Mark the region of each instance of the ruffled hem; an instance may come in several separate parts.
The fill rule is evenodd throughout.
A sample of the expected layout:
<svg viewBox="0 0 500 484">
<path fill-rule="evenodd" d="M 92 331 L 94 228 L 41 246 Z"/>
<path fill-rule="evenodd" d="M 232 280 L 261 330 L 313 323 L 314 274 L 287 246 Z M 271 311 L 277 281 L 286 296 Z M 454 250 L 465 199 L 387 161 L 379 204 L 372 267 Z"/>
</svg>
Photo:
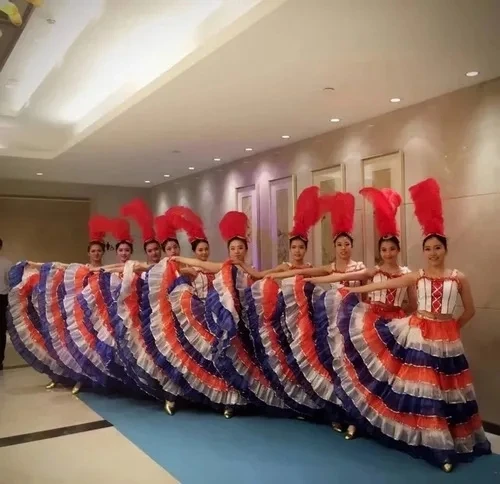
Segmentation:
<svg viewBox="0 0 500 484">
<path fill-rule="evenodd" d="M 339 380 L 336 391 L 345 408 L 360 428 L 384 441 L 391 439 L 415 456 L 424 458 L 439 465 L 447 461 L 455 462 L 480 453 L 489 453 L 489 446 L 480 419 L 473 389 L 470 383 L 460 387 L 461 379 L 450 379 L 449 370 L 456 369 L 461 374 L 468 369 L 465 357 L 461 355 L 458 367 L 456 357 L 442 358 L 437 365 L 434 356 L 422 352 L 416 356 L 412 347 L 420 340 L 424 340 L 422 333 L 411 329 L 419 326 L 413 317 L 389 321 L 370 311 L 370 307 L 350 295 L 343 301 L 338 316 L 338 327 L 344 339 L 345 357 L 334 360 Z M 421 378 L 407 370 L 409 360 L 413 371 L 435 372 L 435 384 L 433 390 L 433 395 L 415 396 L 419 391 L 426 391 Z M 396 326 L 402 334 L 401 328 L 406 327 L 408 348 L 402 338 L 397 341 L 388 337 Z M 439 344 L 446 348 L 446 341 L 438 339 L 431 344 L 437 352 Z M 456 388 L 450 388 L 450 382 L 457 384 Z M 375 347 L 375 341 L 385 345 Z M 436 366 L 446 373 L 437 372 Z M 388 361 L 392 362 L 393 366 L 388 366 Z M 419 385 L 425 389 L 417 390 Z"/>
</svg>

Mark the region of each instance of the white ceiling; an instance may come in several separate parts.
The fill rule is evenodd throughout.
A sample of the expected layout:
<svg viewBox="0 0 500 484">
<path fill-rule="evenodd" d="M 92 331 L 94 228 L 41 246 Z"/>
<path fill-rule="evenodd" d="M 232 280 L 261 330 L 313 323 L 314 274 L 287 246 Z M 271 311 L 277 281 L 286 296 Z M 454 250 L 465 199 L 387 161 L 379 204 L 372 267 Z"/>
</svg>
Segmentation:
<svg viewBox="0 0 500 484">
<path fill-rule="evenodd" d="M 197 171 L 214 167 L 213 157 L 220 157 L 224 163 L 246 156 L 246 146 L 258 152 L 351 124 L 467 86 L 500 76 L 500 36 L 498 26 L 500 4 L 499 0 L 207 0 L 138 2 L 143 12 L 133 13 L 138 1 L 118 0 L 73 0 L 65 18 L 74 35 L 78 23 L 86 26 L 58 65 L 50 71 L 32 95 L 29 104 L 16 114 L 6 111 L 4 72 L 0 73 L 0 141 L 8 146 L 0 151 L 0 173 L 1 177 L 145 187 L 144 180 L 151 180 L 151 185 L 165 182 L 164 174 L 170 174 L 172 179 L 190 174 L 187 167 L 194 166 Z M 16 59 L 29 64 L 32 52 L 25 46 L 24 54 Z M 166 30 L 172 37 L 158 48 L 158 39 Z M 125 79 L 135 81 L 127 83 L 114 72 L 126 66 Z M 480 75 L 470 79 L 465 72 L 479 70 Z M 116 82 L 117 91 L 110 89 L 109 76 Z M 48 6 L 60 4 L 61 0 L 45 0 Z M 394 96 L 403 99 L 398 105 L 389 102 Z M 328 120 L 338 116 L 342 121 L 334 125 Z M 137 75 L 138 65 L 145 66 L 142 76 Z M 325 86 L 335 87 L 335 92 L 323 92 Z M 129 34 L 139 26 L 140 37 Z M 285 134 L 292 136 L 286 141 L 280 137 Z M 42 10 L 35 12 L 45 21 Z M 95 108 L 82 117 L 92 104 Z M 86 11 L 82 5 L 95 7 Z"/>
</svg>

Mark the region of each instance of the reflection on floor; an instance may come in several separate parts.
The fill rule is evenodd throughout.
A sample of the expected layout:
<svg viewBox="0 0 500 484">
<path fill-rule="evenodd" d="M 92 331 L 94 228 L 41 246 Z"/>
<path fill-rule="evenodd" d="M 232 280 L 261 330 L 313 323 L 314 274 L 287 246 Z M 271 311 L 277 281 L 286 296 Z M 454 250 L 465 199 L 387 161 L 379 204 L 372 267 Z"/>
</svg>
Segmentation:
<svg viewBox="0 0 500 484">
<path fill-rule="evenodd" d="M 0 373 L 0 484 L 85 484 L 101 482 L 109 484 L 173 484 L 177 482 L 169 473 L 139 449 L 108 422 L 67 390 L 45 390 L 46 377 L 25 366 L 9 347 L 4 371 Z M 24 367 L 11 369 L 20 365 Z"/>
<path fill-rule="evenodd" d="M 332 484 L 353 481 L 359 484 L 439 483 L 446 482 L 452 484 L 476 482 L 500 482 L 500 455 L 489 456 L 459 467 L 450 475 L 398 452 L 386 449 L 371 440 L 361 439 L 348 442 L 325 426 L 296 420 L 255 417 L 238 417 L 228 420 L 211 411 L 181 410 L 172 417 L 166 416 L 159 403 L 129 399 L 118 396 L 107 397 L 84 392 L 76 398 L 66 389 L 45 390 L 46 377 L 26 368 L 9 347 L 5 371 L 0 373 L 0 484 L 74 484 L 96 482 L 111 484 L 169 484 L 177 482 L 211 484 L 261 484 L 283 482 L 287 484 Z M 495 451 L 500 453 L 500 436 L 490 436 Z"/>
</svg>

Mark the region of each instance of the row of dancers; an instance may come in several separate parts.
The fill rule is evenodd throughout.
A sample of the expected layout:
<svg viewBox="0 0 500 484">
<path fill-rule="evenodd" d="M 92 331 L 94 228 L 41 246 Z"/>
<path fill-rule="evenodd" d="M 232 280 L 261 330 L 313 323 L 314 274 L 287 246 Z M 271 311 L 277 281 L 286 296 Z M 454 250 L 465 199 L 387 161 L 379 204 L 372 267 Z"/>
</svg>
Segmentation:
<svg viewBox="0 0 500 484">
<path fill-rule="evenodd" d="M 278 415 L 325 419 L 349 441 L 360 433 L 451 471 L 456 463 L 491 452 L 478 411 L 473 384 L 459 331 L 474 316 L 474 305 L 469 284 L 463 273 L 445 266 L 447 247 L 439 185 L 430 178 L 409 188 L 417 219 L 422 227 L 425 268 L 414 271 L 399 265 L 400 241 L 396 215 L 402 200 L 399 194 L 389 189 L 362 188 L 361 195 L 373 205 L 381 264 L 371 268 L 350 258 L 353 245 L 354 195 L 347 193 L 320 196 L 318 187 L 309 187 L 300 194 L 290 238 L 290 260 L 262 272 L 246 264 L 248 219 L 242 212 L 227 212 L 218 226 L 228 249 L 228 261 L 209 261 L 210 247 L 200 218 L 188 207 L 173 207 L 155 219 L 144 201 L 134 200 L 121 208 L 121 218 L 111 219 L 98 215 L 90 219 L 89 264 L 75 264 L 20 262 L 10 270 L 9 331 L 13 346 L 32 367 L 50 377 L 50 385 L 72 386 L 75 394 L 83 388 L 148 394 L 164 403 L 166 411 L 172 415 L 182 400 L 220 409 L 228 419 L 245 406 Z M 315 267 L 305 261 L 311 228 L 328 213 L 332 222 L 335 261 L 330 265 Z M 130 234 L 129 217 L 141 227 L 146 262 L 132 260 L 134 245 Z M 117 263 L 102 267 L 106 233 L 116 237 Z M 194 256 L 181 257 L 177 231 L 186 231 Z M 453 316 L 459 298 L 464 310 L 458 319 Z"/>
</svg>

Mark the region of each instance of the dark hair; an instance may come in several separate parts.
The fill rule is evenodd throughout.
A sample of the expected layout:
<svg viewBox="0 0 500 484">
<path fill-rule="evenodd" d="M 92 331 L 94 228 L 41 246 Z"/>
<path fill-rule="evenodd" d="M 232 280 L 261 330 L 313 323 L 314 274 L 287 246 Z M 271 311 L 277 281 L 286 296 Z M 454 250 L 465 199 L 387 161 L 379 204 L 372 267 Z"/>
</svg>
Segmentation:
<svg viewBox="0 0 500 484">
<path fill-rule="evenodd" d="M 228 240 L 227 245 L 227 246 L 229 250 L 229 246 L 233 240 L 237 240 L 241 241 L 244 245 L 245 249 L 248 250 L 248 241 L 244 238 L 236 236 Z"/>
<path fill-rule="evenodd" d="M 389 242 L 393 243 L 397 248 L 399 252 L 401 250 L 400 243 L 399 239 L 395 236 L 391 236 L 389 237 L 383 237 L 379 238 L 378 245 L 378 249 L 379 253 L 381 250 L 381 246 L 383 242 Z"/>
<path fill-rule="evenodd" d="M 105 245 L 103 242 L 99 241 L 90 241 L 87 248 L 87 252 L 90 252 L 91 247 L 94 245 L 99 245 L 104 253 L 105 251 Z"/>
<path fill-rule="evenodd" d="M 306 250 L 308 247 L 308 240 L 305 239 L 299 236 L 295 236 L 289 239 L 289 246 L 291 246 L 292 242 L 296 240 L 299 240 L 303 242 L 305 246 Z"/>
<path fill-rule="evenodd" d="M 194 253 L 199 244 L 203 242 L 204 243 L 206 243 L 209 247 L 209 243 L 208 240 L 204 239 L 195 239 L 191 244 L 191 248 Z"/>
<path fill-rule="evenodd" d="M 151 240 L 146 240 L 143 245 L 143 249 L 145 253 L 148 245 L 153 244 L 157 245 L 160 249 L 161 251 L 161 246 L 159 242 L 155 239 L 149 239 Z"/>
<path fill-rule="evenodd" d="M 350 242 L 352 247 L 354 245 L 353 242 L 353 236 L 346 232 L 340 232 L 334 237 L 333 242 L 335 244 L 339 237 L 346 237 Z"/>
<path fill-rule="evenodd" d="M 443 246 L 446 252 L 448 250 L 447 243 L 447 239 L 445 236 L 437 234 L 428 234 L 423 240 L 422 245 L 422 249 L 424 249 L 425 244 L 428 240 L 432 238 L 436 238 Z"/>
<path fill-rule="evenodd" d="M 125 244 L 130 248 L 132 254 L 133 252 L 133 244 L 129 241 L 125 240 L 121 240 L 115 245 L 115 249 L 117 252 L 120 246 L 120 245 Z"/>
<path fill-rule="evenodd" d="M 166 239 L 161 243 L 161 247 L 164 252 L 165 250 L 165 248 L 168 242 L 172 241 L 175 242 L 180 248 L 180 245 L 178 239 L 171 237 Z"/>
</svg>

